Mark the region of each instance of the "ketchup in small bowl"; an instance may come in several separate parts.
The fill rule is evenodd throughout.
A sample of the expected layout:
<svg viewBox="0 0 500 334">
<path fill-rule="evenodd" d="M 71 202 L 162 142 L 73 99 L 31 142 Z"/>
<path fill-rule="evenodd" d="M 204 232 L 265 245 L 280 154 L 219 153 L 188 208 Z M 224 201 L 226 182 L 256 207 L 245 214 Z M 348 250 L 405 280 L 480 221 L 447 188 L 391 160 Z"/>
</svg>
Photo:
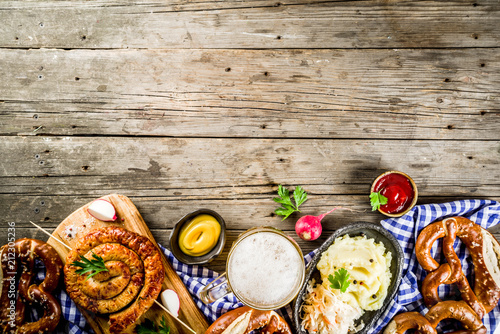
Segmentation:
<svg viewBox="0 0 500 334">
<path fill-rule="evenodd" d="M 371 192 L 379 193 L 383 196 L 387 198 L 387 204 L 381 205 L 378 211 L 390 217 L 398 217 L 403 215 L 409 211 L 417 202 L 418 193 L 417 188 L 414 182 L 407 174 L 396 171 L 388 171 L 376 178 L 371 187 Z"/>
</svg>

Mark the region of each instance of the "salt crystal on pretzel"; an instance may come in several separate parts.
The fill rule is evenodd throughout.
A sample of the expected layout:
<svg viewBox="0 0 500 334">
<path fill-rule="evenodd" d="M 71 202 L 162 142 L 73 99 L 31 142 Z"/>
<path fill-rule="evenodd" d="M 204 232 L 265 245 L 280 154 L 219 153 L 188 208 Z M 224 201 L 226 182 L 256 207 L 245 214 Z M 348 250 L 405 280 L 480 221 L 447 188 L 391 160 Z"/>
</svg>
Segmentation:
<svg viewBox="0 0 500 334">
<path fill-rule="evenodd" d="M 427 307 L 441 301 L 437 295 L 437 287 L 441 284 L 447 284 L 456 283 L 464 299 L 481 318 L 495 307 L 500 299 L 500 244 L 490 233 L 470 220 L 462 217 L 452 217 L 433 223 L 425 227 L 418 236 L 415 248 L 418 262 L 429 273 L 423 283 L 422 291 Z M 473 262 L 475 275 L 474 292 L 471 288 L 462 270 L 460 261 L 453 248 L 455 237 L 459 238 L 468 248 Z M 443 237 L 443 251 L 448 263 L 440 264 L 432 258 L 430 251 L 433 243 Z"/>
<path fill-rule="evenodd" d="M 54 331 L 59 322 L 61 315 L 61 308 L 58 302 L 51 294 L 58 285 L 63 264 L 58 254 L 52 246 L 39 240 L 25 238 L 14 241 L 14 247 L 6 245 L 1 248 L 1 265 L 2 283 L 0 299 L 0 305 L 10 305 L 15 302 L 14 314 L 11 314 L 11 309 L 3 306 L 0 315 L 0 328 L 3 333 L 21 333 L 25 334 L 46 333 Z M 26 303 L 40 305 L 44 310 L 44 314 L 37 322 L 25 322 Z M 39 258 L 44 263 L 46 270 L 45 278 L 39 285 L 33 284 L 35 258 Z M 18 291 L 18 299 L 14 302 L 11 297 L 12 287 L 11 281 L 15 280 L 16 272 L 22 270 L 18 286 L 13 288 Z M 14 257 L 9 257 L 8 253 L 13 253 Z"/>
</svg>

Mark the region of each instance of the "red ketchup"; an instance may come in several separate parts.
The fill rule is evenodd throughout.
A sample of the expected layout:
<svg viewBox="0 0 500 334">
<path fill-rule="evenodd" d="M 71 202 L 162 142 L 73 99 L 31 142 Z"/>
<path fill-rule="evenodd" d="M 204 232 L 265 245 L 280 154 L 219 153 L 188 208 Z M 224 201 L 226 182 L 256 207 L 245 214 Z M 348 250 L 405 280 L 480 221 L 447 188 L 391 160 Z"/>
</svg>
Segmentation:
<svg viewBox="0 0 500 334">
<path fill-rule="evenodd" d="M 414 190 L 411 183 L 408 178 L 401 174 L 391 173 L 380 178 L 374 186 L 374 192 L 379 192 L 388 199 L 387 205 L 381 205 L 380 210 L 387 213 L 394 214 L 400 213 L 406 210 L 412 203 L 414 196 Z"/>
</svg>

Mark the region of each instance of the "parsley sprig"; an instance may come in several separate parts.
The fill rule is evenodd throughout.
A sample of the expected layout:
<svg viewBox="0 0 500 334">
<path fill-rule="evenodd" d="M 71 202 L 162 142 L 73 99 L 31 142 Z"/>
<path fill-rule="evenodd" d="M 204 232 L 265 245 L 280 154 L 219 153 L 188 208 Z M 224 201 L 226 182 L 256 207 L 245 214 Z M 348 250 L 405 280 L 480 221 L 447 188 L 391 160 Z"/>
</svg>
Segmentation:
<svg viewBox="0 0 500 334">
<path fill-rule="evenodd" d="M 157 329 L 157 327 L 154 322 L 148 319 L 145 319 L 145 321 L 136 327 L 136 330 L 137 334 L 158 334 L 156 333 L 165 334 L 169 334 L 170 332 L 170 328 L 171 327 L 167 326 L 166 321 L 164 316 L 162 316 L 162 321 L 161 319 L 160 324 Z"/>
<path fill-rule="evenodd" d="M 281 220 L 285 220 L 288 216 L 297 211 L 300 213 L 299 206 L 307 200 L 307 194 L 301 186 L 296 187 L 293 193 L 293 197 L 295 204 L 291 201 L 289 190 L 279 184 L 278 189 L 278 193 L 279 197 L 273 198 L 274 201 L 281 204 L 281 206 L 275 210 L 275 213 L 280 216 L 284 216 L 285 217 Z"/>
<path fill-rule="evenodd" d="M 349 279 L 350 275 L 346 269 L 342 268 L 334 272 L 335 277 L 334 278 L 331 274 L 327 277 L 331 284 L 330 287 L 333 289 L 339 289 L 342 293 L 346 292 L 347 288 L 349 287 L 350 283 Z"/>
<path fill-rule="evenodd" d="M 382 195 L 381 192 L 381 191 L 377 192 L 372 192 L 370 195 L 370 200 L 372 208 L 372 211 L 375 211 L 379 209 L 381 205 L 383 205 L 387 204 L 388 200 L 388 198 Z"/>
<path fill-rule="evenodd" d="M 84 256 L 80 256 L 80 261 L 75 261 L 70 264 L 77 267 L 81 267 L 81 269 L 76 270 L 76 273 L 83 275 L 88 272 L 93 272 L 87 276 L 86 280 L 100 272 L 109 271 L 105 266 L 104 259 L 93 252 L 92 253 L 93 260 L 86 259 Z"/>
</svg>

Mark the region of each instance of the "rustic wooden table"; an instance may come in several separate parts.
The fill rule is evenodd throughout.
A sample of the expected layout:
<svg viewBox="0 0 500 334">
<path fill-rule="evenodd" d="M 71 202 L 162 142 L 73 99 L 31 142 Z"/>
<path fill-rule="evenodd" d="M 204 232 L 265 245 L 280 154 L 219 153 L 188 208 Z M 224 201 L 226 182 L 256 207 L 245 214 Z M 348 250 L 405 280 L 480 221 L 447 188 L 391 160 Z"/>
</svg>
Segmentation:
<svg viewBox="0 0 500 334">
<path fill-rule="evenodd" d="M 159 1 L 155 0 L 109 1 L 4 0 L 0 2 L 0 221 L 2 228 L 14 220 L 18 237 L 48 238 L 29 224 L 29 219 L 52 231 L 71 212 L 93 199 L 113 192 L 127 195 L 135 202 L 158 242 L 166 246 L 172 225 L 183 215 L 198 208 L 210 208 L 222 214 L 230 231 L 225 253 L 209 266 L 222 272 L 229 245 L 241 231 L 261 224 L 281 228 L 298 239 L 293 230 L 297 214 L 284 221 L 272 213 L 277 205 L 272 200 L 280 183 L 289 186 L 302 185 L 310 195 L 302 214 L 318 214 L 340 204 L 366 213 L 337 212 L 324 219 L 325 234 L 316 242 L 299 242 L 305 253 L 315 248 L 336 228 L 357 221 L 379 222 L 384 216 L 370 211 L 368 196 L 371 181 L 383 171 L 395 169 L 410 174 L 419 186 L 419 204 L 471 198 L 500 199 L 500 4 L 497 0 L 461 1 L 319 1 L 289 0 Z M 1 234 L 0 244 L 6 243 L 6 234 Z"/>
</svg>

